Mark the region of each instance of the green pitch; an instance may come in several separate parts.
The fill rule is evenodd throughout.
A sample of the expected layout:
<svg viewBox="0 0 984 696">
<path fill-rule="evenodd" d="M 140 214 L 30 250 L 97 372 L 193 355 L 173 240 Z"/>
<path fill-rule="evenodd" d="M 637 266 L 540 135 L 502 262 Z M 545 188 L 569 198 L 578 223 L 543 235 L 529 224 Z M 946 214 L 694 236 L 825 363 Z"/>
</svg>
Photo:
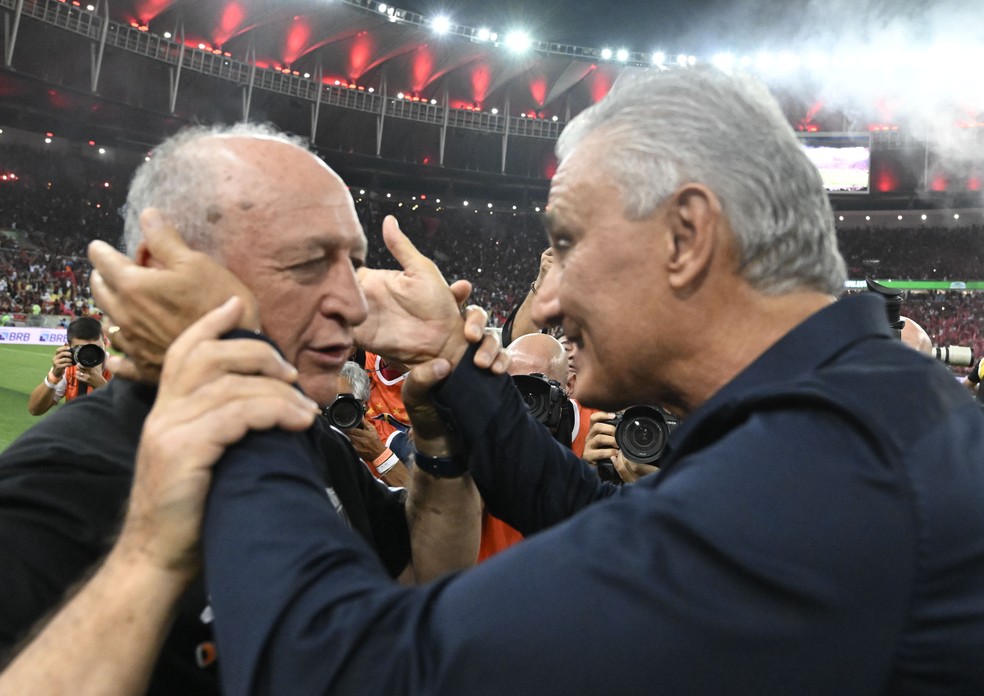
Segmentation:
<svg viewBox="0 0 984 696">
<path fill-rule="evenodd" d="M 30 415 L 27 410 L 28 395 L 39 384 L 51 365 L 53 350 L 51 346 L 0 345 L 0 450 L 4 449 L 22 432 L 45 416 L 37 417 Z M 48 412 L 53 412 L 58 406 Z"/>
</svg>

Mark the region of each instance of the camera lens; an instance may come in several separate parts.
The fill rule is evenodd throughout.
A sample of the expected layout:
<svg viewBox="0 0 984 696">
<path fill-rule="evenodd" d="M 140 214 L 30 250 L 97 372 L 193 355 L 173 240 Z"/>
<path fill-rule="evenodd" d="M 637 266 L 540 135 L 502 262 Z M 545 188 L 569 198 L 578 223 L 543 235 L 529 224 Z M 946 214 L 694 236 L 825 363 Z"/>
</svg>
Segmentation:
<svg viewBox="0 0 984 696">
<path fill-rule="evenodd" d="M 105 358 L 105 351 L 99 346 L 95 344 L 83 344 L 72 348 L 71 352 L 73 364 L 81 365 L 82 367 L 89 368 L 97 366 L 104 362 Z"/>
<path fill-rule="evenodd" d="M 364 412 L 361 402 L 352 395 L 343 393 L 338 395 L 331 405 L 322 412 L 334 426 L 343 430 L 347 430 L 357 426 L 362 420 Z"/>
<path fill-rule="evenodd" d="M 648 406 L 635 406 L 626 410 L 617 425 L 615 435 L 616 443 L 628 459 L 638 463 L 649 464 L 656 462 L 662 455 L 670 430 L 667 420 L 657 408 Z"/>
</svg>

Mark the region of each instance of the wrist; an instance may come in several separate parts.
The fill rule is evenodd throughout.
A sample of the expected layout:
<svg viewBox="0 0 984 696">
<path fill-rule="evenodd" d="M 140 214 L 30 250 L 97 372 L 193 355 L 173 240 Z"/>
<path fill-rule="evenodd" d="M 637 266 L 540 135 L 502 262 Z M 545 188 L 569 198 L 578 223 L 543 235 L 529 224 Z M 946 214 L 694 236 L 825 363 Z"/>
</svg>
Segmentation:
<svg viewBox="0 0 984 696">
<path fill-rule="evenodd" d="M 430 456 L 419 451 L 415 445 L 413 453 L 414 466 L 436 478 L 459 478 L 468 472 L 467 458 L 462 454 L 455 454 L 447 456 Z"/>
<path fill-rule="evenodd" d="M 389 448 L 385 448 L 380 455 L 373 460 L 372 464 L 380 476 L 384 476 L 395 467 L 399 460 L 396 454 L 392 452 Z"/>
</svg>

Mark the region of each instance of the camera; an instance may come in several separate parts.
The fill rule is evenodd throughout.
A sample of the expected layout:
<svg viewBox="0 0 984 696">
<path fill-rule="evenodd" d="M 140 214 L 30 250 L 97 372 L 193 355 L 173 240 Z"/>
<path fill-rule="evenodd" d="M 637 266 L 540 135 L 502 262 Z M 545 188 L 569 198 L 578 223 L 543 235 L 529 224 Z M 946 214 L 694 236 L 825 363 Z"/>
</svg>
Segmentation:
<svg viewBox="0 0 984 696">
<path fill-rule="evenodd" d="M 103 348 L 95 344 L 83 344 L 71 347 L 71 359 L 73 365 L 79 365 L 85 368 L 91 368 L 102 364 L 105 360 L 105 352 Z"/>
<path fill-rule="evenodd" d="M 533 417 L 552 431 L 556 431 L 561 422 L 563 409 L 568 400 L 565 391 L 560 383 L 555 380 L 549 380 L 541 373 L 532 373 L 528 375 L 514 375 L 512 379 Z"/>
<path fill-rule="evenodd" d="M 629 408 L 606 422 L 616 426 L 615 435 L 616 444 L 628 460 L 643 464 L 655 464 L 662 456 L 671 431 L 678 425 L 678 419 L 657 406 L 638 405 Z"/>
<path fill-rule="evenodd" d="M 361 423 L 365 412 L 365 406 L 352 393 L 340 393 L 330 405 L 322 409 L 322 414 L 334 426 L 342 430 L 347 430 L 355 427 Z"/>
<path fill-rule="evenodd" d="M 948 365 L 964 367 L 972 367 L 975 363 L 972 348 L 964 346 L 938 346 L 933 349 L 933 354 L 936 359 Z"/>
</svg>

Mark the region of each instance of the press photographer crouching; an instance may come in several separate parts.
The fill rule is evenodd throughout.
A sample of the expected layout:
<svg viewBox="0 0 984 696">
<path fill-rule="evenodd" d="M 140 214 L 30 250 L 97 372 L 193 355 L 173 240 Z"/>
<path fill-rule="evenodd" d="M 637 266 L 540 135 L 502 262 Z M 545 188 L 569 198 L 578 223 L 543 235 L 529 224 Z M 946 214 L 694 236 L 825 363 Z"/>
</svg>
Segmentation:
<svg viewBox="0 0 984 696">
<path fill-rule="evenodd" d="M 409 481 L 409 471 L 400 453 L 409 456 L 411 444 L 406 433 L 391 425 L 386 425 L 391 431 L 384 444 L 378 431 L 365 415 L 370 391 L 370 378 L 357 363 L 348 360 L 341 370 L 338 382 L 338 395 L 332 403 L 323 409 L 322 413 L 334 427 L 345 432 L 357 453 L 373 475 L 392 487 L 406 487 Z"/>
<path fill-rule="evenodd" d="M 73 321 L 67 328 L 66 343 L 57 349 L 52 359 L 52 366 L 42 382 L 34 388 L 29 397 L 28 410 L 32 415 L 38 416 L 44 414 L 63 398 L 67 401 L 86 394 L 92 390 L 105 386 L 112 377 L 104 366 L 108 344 L 103 334 L 100 322 L 90 317 L 83 317 Z"/>
</svg>

